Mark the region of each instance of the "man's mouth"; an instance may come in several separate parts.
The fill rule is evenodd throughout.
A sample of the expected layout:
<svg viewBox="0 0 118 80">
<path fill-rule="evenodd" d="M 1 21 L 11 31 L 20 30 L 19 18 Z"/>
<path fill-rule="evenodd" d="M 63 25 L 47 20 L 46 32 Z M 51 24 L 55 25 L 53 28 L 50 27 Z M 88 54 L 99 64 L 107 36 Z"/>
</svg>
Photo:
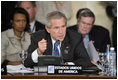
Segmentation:
<svg viewBox="0 0 118 80">
<path fill-rule="evenodd" d="M 58 36 L 59 38 L 63 38 L 63 36 Z"/>
</svg>

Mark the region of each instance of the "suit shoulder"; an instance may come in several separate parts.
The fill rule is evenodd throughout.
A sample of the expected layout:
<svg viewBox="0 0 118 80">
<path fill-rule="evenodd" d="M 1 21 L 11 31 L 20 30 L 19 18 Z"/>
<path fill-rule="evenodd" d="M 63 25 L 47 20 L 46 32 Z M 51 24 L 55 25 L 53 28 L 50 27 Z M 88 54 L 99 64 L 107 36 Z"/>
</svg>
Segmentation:
<svg viewBox="0 0 118 80">
<path fill-rule="evenodd" d="M 75 31 L 71 30 L 67 30 L 67 34 L 66 35 L 68 39 L 70 44 L 74 45 L 78 45 L 82 40 L 82 38 L 81 34 Z"/>
<path fill-rule="evenodd" d="M 5 35 L 8 31 L 9 30 L 4 30 L 6 31 L 1 32 L 1 35 Z"/>
<path fill-rule="evenodd" d="M 77 39 L 81 37 L 81 34 L 73 30 L 67 29 L 67 34 L 71 37 L 69 38 Z"/>
<path fill-rule="evenodd" d="M 45 25 L 38 21 L 36 21 L 36 24 L 39 25 L 45 26 Z"/>
<path fill-rule="evenodd" d="M 107 29 L 103 27 L 98 25 L 94 25 L 92 31 L 95 31 L 105 33 L 109 33 L 108 29 Z"/>
<path fill-rule="evenodd" d="M 1 33 L 1 36 L 8 36 L 13 34 L 13 29 L 9 29 L 4 31 Z"/>
<path fill-rule="evenodd" d="M 45 29 L 45 25 L 37 21 L 35 22 L 36 28 L 37 30 L 41 29 L 39 30 L 44 30 Z"/>
<path fill-rule="evenodd" d="M 94 26 L 96 29 L 108 31 L 109 30 L 103 27 L 104 26 L 95 25 Z"/>
<path fill-rule="evenodd" d="M 77 25 L 72 25 L 74 26 L 69 26 L 67 29 L 73 30 L 77 30 Z"/>
<path fill-rule="evenodd" d="M 42 31 L 37 31 L 30 36 L 38 37 L 42 37 L 46 35 L 46 31 L 44 30 L 40 30 Z"/>
</svg>

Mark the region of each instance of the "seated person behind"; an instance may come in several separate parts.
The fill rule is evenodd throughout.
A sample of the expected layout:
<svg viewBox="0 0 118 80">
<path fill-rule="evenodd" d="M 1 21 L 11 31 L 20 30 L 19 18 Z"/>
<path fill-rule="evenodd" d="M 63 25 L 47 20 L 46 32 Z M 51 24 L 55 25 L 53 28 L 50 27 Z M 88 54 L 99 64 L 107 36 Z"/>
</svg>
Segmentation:
<svg viewBox="0 0 118 80">
<path fill-rule="evenodd" d="M 45 29 L 45 25 L 44 25 L 36 20 L 35 18 L 37 10 L 37 8 L 35 2 L 36 1 L 20 1 L 18 5 L 20 7 L 25 9 L 28 13 L 29 14 L 30 26 L 31 31 L 29 32 L 34 33 L 36 31 L 40 30 L 44 30 Z"/>
<path fill-rule="evenodd" d="M 22 8 L 15 8 L 15 9 L 11 15 L 10 17 L 11 17 L 10 19 L 12 28 L 5 31 L 1 33 L 1 63 L 5 62 L 4 61 L 8 62 L 8 64 L 21 64 L 21 60 L 19 56 L 18 55 L 19 52 L 23 50 L 27 50 L 30 44 L 30 36 L 28 32 L 27 32 L 29 28 L 29 17 L 27 12 Z"/>
<path fill-rule="evenodd" d="M 89 41 L 92 41 L 94 46 L 95 46 L 96 50 L 102 52 L 106 52 L 107 43 L 108 44 L 110 44 L 110 39 L 108 30 L 102 27 L 95 25 L 94 24 L 95 20 L 95 16 L 93 12 L 89 9 L 88 8 L 85 8 L 81 9 L 78 11 L 76 16 L 77 20 L 77 25 L 72 26 L 67 28 L 70 29 L 82 34 L 83 38 L 84 45 L 88 53 L 90 58 L 91 58 L 90 55 L 90 53 L 88 51 L 88 45 Z"/>
<path fill-rule="evenodd" d="M 31 43 L 28 50 L 28 56 L 25 61 L 24 66 L 27 67 L 32 67 L 37 66 L 38 60 L 38 56 L 45 55 L 51 55 L 56 56 L 55 54 L 54 51 L 54 44 L 58 39 L 60 42 L 60 49 L 58 44 L 58 51 L 60 52 L 57 56 L 61 56 L 62 57 L 64 62 L 73 62 L 75 65 L 79 65 L 83 67 L 87 67 L 91 66 L 91 63 L 88 55 L 83 45 L 81 34 L 66 29 L 67 21 L 67 20 L 64 14 L 60 12 L 56 11 L 53 12 L 49 13 L 47 16 L 47 24 L 45 28 L 46 28 L 46 31 L 37 32 L 33 34 L 32 33 L 31 39 Z"/>
</svg>

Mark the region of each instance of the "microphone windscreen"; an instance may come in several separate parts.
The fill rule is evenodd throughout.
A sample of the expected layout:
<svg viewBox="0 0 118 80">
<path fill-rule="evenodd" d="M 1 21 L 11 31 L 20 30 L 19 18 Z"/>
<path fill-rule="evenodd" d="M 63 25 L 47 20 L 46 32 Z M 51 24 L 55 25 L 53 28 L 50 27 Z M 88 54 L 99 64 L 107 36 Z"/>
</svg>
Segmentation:
<svg viewBox="0 0 118 80">
<path fill-rule="evenodd" d="M 60 44 L 60 40 L 55 41 L 59 44 Z"/>
</svg>

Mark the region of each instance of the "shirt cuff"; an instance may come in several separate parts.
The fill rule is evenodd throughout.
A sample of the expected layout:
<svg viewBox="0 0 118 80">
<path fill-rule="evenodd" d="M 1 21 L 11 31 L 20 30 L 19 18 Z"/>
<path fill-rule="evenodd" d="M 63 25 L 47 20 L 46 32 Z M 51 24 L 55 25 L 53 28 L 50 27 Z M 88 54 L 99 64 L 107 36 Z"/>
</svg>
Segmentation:
<svg viewBox="0 0 118 80">
<path fill-rule="evenodd" d="M 72 62 L 67 62 L 68 65 L 76 65 Z"/>
<path fill-rule="evenodd" d="M 32 59 L 34 63 L 38 63 L 38 56 L 39 56 L 37 52 L 37 48 L 32 54 Z"/>
</svg>

